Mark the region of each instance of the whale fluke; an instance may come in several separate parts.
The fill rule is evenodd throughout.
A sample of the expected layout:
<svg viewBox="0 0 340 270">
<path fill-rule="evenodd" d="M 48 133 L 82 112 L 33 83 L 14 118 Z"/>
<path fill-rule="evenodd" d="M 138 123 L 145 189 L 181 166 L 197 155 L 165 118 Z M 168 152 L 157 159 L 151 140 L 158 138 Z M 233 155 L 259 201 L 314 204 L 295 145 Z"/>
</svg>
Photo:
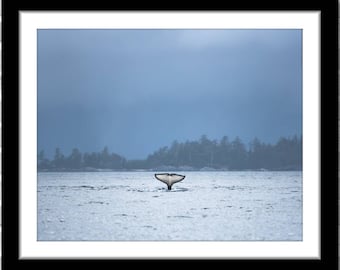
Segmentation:
<svg viewBox="0 0 340 270">
<path fill-rule="evenodd" d="M 162 174 L 155 174 L 155 178 L 160 181 L 164 183 L 168 186 L 168 190 L 171 190 L 172 185 L 183 180 L 185 177 L 184 175 L 174 174 L 164 173 L 160 173 Z"/>
</svg>

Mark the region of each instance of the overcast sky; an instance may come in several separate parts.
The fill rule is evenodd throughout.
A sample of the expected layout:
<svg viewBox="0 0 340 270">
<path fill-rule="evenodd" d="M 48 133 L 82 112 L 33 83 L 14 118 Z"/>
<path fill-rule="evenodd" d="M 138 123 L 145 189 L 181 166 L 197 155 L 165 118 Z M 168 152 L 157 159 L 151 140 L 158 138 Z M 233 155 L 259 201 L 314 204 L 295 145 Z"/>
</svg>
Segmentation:
<svg viewBox="0 0 340 270">
<path fill-rule="evenodd" d="M 67 156 L 75 146 L 83 152 L 100 151 L 107 145 L 110 151 L 117 153 L 129 159 L 137 159 L 145 157 L 162 146 L 170 145 L 175 139 L 181 142 L 198 139 L 204 134 L 211 139 L 219 139 L 226 134 L 231 140 L 238 135 L 246 145 L 254 136 L 265 142 L 275 143 L 282 136 L 302 135 L 302 30 L 155 30 L 38 30 L 38 148 L 52 156 L 56 147 L 60 147 Z"/>
</svg>

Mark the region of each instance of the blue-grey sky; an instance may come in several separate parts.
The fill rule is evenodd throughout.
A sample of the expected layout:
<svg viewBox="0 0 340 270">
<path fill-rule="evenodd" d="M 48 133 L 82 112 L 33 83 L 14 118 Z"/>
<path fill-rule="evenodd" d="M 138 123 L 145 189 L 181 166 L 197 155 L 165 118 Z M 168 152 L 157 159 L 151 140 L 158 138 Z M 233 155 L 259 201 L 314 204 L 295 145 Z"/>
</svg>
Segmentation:
<svg viewBox="0 0 340 270">
<path fill-rule="evenodd" d="M 131 30 L 38 30 L 38 148 L 52 156 L 56 147 L 60 147 L 64 154 L 69 154 L 73 147 L 77 147 L 83 152 L 100 151 L 107 145 L 110 152 L 115 152 L 129 159 L 142 159 L 162 146 L 170 145 L 175 139 L 181 142 L 198 139 L 204 134 L 211 139 L 219 139 L 226 134 L 231 140 L 238 135 L 246 144 L 255 137 L 265 142 L 274 143 L 282 136 L 302 135 L 302 30 L 296 30 Z"/>
</svg>

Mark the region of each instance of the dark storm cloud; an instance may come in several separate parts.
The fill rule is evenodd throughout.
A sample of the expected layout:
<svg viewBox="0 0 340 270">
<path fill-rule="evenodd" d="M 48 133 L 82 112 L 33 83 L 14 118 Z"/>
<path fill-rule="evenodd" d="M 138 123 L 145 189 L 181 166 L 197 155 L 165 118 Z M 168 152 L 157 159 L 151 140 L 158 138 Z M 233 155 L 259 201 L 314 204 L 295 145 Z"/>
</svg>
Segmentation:
<svg viewBox="0 0 340 270">
<path fill-rule="evenodd" d="M 38 147 L 52 153 L 57 145 L 68 153 L 74 146 L 84 151 L 97 151 L 108 145 L 110 150 L 130 158 L 142 158 L 161 146 L 167 145 L 176 139 L 180 141 L 196 139 L 204 134 L 213 139 L 218 139 L 225 135 L 232 137 L 239 136 L 246 142 L 256 136 L 265 141 L 274 142 L 281 136 L 289 136 L 301 133 L 302 102 L 301 73 L 301 30 L 38 30 Z"/>
</svg>

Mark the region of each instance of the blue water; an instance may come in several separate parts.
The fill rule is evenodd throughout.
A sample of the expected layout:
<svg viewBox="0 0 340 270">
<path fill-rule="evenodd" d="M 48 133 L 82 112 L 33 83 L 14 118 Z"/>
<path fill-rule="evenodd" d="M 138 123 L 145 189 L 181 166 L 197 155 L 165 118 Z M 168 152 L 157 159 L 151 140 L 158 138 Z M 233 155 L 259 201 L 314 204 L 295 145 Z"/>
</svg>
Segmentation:
<svg viewBox="0 0 340 270">
<path fill-rule="evenodd" d="M 75 173 L 38 173 L 38 240 L 87 241 L 166 241 L 174 240 L 187 241 L 297 241 L 302 240 L 302 172 L 180 172 L 187 176 L 183 181 L 175 184 L 172 190 L 168 191 L 166 185 L 155 179 L 153 172 L 80 172 Z"/>
</svg>

